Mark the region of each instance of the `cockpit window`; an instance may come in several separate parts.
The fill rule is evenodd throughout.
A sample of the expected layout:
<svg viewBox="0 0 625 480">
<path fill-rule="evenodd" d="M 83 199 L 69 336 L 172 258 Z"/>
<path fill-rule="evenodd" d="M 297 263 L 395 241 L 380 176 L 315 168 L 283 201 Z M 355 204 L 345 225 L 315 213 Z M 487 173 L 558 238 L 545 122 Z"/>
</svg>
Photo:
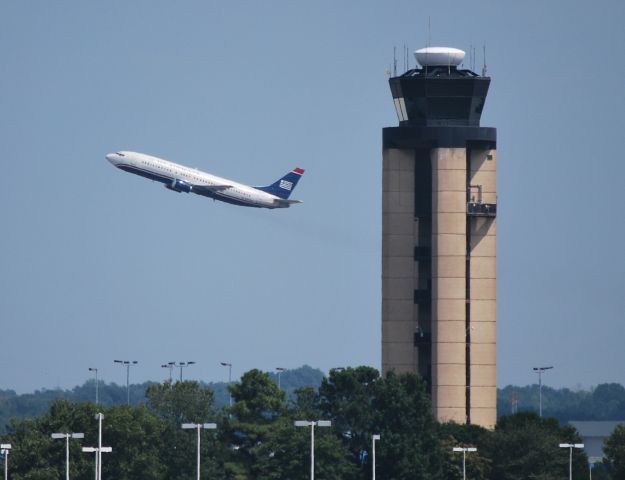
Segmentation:
<svg viewBox="0 0 625 480">
<path fill-rule="evenodd" d="M 124 154 L 120 152 L 116 152 L 116 154 L 122 157 L 126 156 Z"/>
</svg>

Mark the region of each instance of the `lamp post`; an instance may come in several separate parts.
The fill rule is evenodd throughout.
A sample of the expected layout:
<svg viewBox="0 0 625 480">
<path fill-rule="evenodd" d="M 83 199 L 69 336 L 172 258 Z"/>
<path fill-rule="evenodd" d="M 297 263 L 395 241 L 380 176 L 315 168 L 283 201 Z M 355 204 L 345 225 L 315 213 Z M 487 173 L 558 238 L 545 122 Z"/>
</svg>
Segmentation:
<svg viewBox="0 0 625 480">
<path fill-rule="evenodd" d="M 95 380 L 96 400 L 95 399 L 96 406 L 99 402 L 99 389 L 98 372 L 98 368 L 95 368 L 89 367 L 89 371 L 95 372 Z"/>
<path fill-rule="evenodd" d="M 69 438 L 80 439 L 84 439 L 84 433 L 52 433 L 51 436 L 52 439 L 59 439 L 64 438 L 66 441 L 66 480 L 69 480 L 70 476 L 69 475 Z"/>
<path fill-rule="evenodd" d="M 11 444 L 0 444 L 0 452 L 4 457 L 4 480 L 8 480 L 8 458 L 10 451 L 12 447 Z"/>
<path fill-rule="evenodd" d="M 179 362 L 177 363 L 173 362 L 173 366 L 180 368 L 180 382 L 182 382 L 183 378 L 182 372 L 183 374 L 183 368 L 193 365 L 197 362 L 193 361 L 188 361 L 186 362 Z"/>
<path fill-rule="evenodd" d="M 380 440 L 380 434 L 373 434 L 372 437 L 372 480 L 375 480 L 376 476 L 376 457 L 375 442 Z"/>
<path fill-rule="evenodd" d="M 463 454 L 463 480 L 466 480 L 466 453 L 469 452 L 476 452 L 478 448 L 472 447 L 454 447 L 452 452 L 462 452 Z"/>
<path fill-rule="evenodd" d="M 580 449 L 584 449 L 584 444 L 583 444 L 562 443 L 558 446 L 561 448 L 567 448 L 570 450 L 569 461 L 569 480 L 572 480 L 572 453 L 574 448 Z"/>
<path fill-rule="evenodd" d="M 311 427 L 311 465 L 310 469 L 311 473 L 311 480 L 314 480 L 314 430 L 315 426 L 324 427 L 331 427 L 331 421 L 327 420 L 310 421 L 306 420 L 299 420 L 294 422 L 295 427 Z"/>
<path fill-rule="evenodd" d="M 232 380 L 231 379 L 232 368 L 232 364 L 227 362 L 221 362 L 219 363 L 223 366 L 227 366 L 229 370 L 228 384 L 230 385 Z M 229 406 L 232 406 L 232 395 L 230 392 L 229 399 Z"/>
<path fill-rule="evenodd" d="M 108 453 L 112 452 L 112 447 L 100 447 L 102 448 L 94 447 L 82 447 L 82 452 L 87 453 L 95 453 L 95 465 L 96 463 L 95 470 L 95 480 L 101 480 L 101 472 L 99 468 L 100 463 L 98 460 L 100 456 L 101 459 L 101 453 Z"/>
<path fill-rule="evenodd" d="M 126 374 L 127 380 L 127 403 L 129 406 L 130 402 L 129 383 L 129 375 L 130 367 L 135 365 L 139 363 L 135 359 L 134 361 L 126 360 L 114 360 L 114 364 L 115 363 L 125 366 L 127 371 L 127 376 Z"/>
<path fill-rule="evenodd" d="M 169 378 L 170 384 L 172 381 L 172 372 L 175 362 L 168 362 L 167 364 L 163 364 L 162 363 L 161 368 L 168 368 L 169 370 Z"/>
<path fill-rule="evenodd" d="M 551 366 L 546 366 L 548 367 L 534 367 L 533 370 L 537 372 L 539 377 L 539 415 L 542 419 L 542 373 L 547 370 L 553 369 L 555 367 Z"/>
<path fill-rule="evenodd" d="M 216 429 L 217 427 L 215 423 L 206 423 L 202 424 L 190 423 L 185 423 L 180 426 L 184 429 L 197 429 L 197 480 L 200 480 L 200 433 L 202 429 Z"/>
<path fill-rule="evenodd" d="M 285 368 L 281 367 L 276 367 L 275 369 L 277 372 L 278 384 L 278 388 L 281 389 L 281 373 L 286 370 Z"/>
</svg>

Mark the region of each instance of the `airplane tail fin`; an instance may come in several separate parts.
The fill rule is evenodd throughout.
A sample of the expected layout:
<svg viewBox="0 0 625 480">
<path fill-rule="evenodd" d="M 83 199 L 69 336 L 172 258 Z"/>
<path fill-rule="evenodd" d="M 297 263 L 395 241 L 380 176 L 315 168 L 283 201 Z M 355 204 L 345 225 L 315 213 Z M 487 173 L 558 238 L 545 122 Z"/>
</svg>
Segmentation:
<svg viewBox="0 0 625 480">
<path fill-rule="evenodd" d="M 288 199 L 301 177 L 304 173 L 304 169 L 297 167 L 283 177 L 272 184 L 267 186 L 255 187 L 257 189 L 276 196 L 282 199 Z"/>
</svg>

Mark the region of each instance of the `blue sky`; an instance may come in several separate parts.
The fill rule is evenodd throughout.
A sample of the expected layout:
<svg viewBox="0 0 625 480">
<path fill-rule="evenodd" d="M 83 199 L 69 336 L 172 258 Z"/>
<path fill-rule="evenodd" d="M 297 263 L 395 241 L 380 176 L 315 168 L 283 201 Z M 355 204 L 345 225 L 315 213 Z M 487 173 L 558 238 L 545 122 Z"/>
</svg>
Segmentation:
<svg viewBox="0 0 625 480">
<path fill-rule="evenodd" d="M 430 17 L 432 44 L 477 49 L 478 71 L 482 64 L 481 46 L 486 43 L 488 71 L 493 78 L 481 125 L 498 127 L 498 384 L 535 382 L 532 365 L 555 365 L 544 382 L 558 386 L 588 386 L 607 381 L 625 382 L 625 271 L 623 201 L 625 170 L 622 153 L 625 100 L 623 58 L 625 5 L 621 2 L 561 2 L 195 1 L 146 1 L 9 1 L 0 3 L 0 141 L 4 174 L 0 191 L 0 387 L 28 391 L 38 388 L 71 387 L 89 378 L 88 367 L 98 367 L 105 381 L 125 382 L 125 374 L 112 359 L 138 359 L 131 381 L 160 380 L 168 375 L 159 365 L 172 360 L 199 362 L 186 374 L 204 380 L 224 380 L 228 373 L 218 362 L 232 362 L 234 377 L 251 368 L 296 367 L 306 363 L 322 369 L 350 365 L 380 366 L 381 128 L 397 124 L 385 71 L 392 62 L 393 47 L 416 49 L 426 45 Z M 269 184 L 296 165 L 307 169 L 294 195 L 305 203 L 289 210 L 269 211 L 240 208 L 174 192 L 114 169 L 103 156 L 118 149 L 142 151 L 251 184 Z"/>
</svg>

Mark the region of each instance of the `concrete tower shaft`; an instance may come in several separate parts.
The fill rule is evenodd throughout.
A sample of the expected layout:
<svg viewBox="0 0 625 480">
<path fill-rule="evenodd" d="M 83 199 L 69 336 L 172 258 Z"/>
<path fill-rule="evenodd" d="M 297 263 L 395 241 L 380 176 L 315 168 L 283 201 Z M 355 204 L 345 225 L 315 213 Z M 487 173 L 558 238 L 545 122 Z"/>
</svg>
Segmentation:
<svg viewBox="0 0 625 480">
<path fill-rule="evenodd" d="M 432 395 L 434 413 L 440 421 L 470 422 L 493 428 L 496 417 L 496 129 L 478 126 L 490 79 L 450 65 L 444 66 L 428 65 L 389 80 L 400 123 L 400 127 L 384 128 L 383 136 L 382 371 L 416 372 L 426 380 Z"/>
</svg>

